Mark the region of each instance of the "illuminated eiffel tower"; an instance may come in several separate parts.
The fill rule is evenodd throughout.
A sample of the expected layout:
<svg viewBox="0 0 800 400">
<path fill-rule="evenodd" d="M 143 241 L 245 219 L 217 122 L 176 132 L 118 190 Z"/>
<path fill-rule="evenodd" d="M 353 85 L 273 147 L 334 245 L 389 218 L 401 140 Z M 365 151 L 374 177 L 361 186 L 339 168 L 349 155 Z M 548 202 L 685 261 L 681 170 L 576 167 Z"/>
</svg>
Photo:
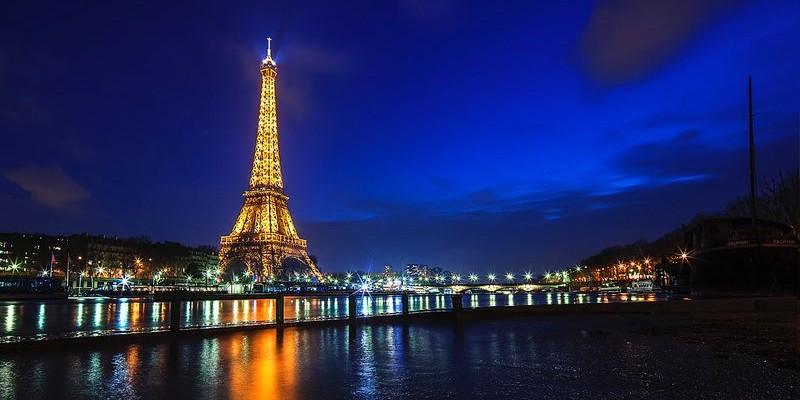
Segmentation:
<svg viewBox="0 0 800 400">
<path fill-rule="evenodd" d="M 257 139 L 251 176 L 248 189 L 244 194 L 244 203 L 229 235 L 221 237 L 220 250 L 219 254 L 221 267 L 227 269 L 239 262 L 243 263 L 247 270 L 258 275 L 279 277 L 289 273 L 284 268 L 285 260 L 292 258 L 306 264 L 303 273 L 309 273 L 319 279 L 322 275 L 306 251 L 306 241 L 299 237 L 288 209 L 287 202 L 288 198 L 284 193 L 279 154 L 275 87 L 277 67 L 271 56 L 271 39 L 268 39 L 267 57 L 261 62 L 260 71 L 262 77 Z"/>
</svg>

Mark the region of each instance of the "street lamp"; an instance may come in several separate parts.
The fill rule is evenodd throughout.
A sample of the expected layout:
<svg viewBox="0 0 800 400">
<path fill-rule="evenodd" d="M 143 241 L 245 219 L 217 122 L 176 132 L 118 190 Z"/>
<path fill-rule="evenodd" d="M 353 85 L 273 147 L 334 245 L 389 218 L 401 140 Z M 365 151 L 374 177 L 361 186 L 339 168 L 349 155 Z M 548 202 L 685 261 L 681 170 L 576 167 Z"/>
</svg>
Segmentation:
<svg viewBox="0 0 800 400">
<path fill-rule="evenodd" d="M 491 282 L 495 282 L 496 278 L 496 275 L 493 273 L 489 273 L 487 276 L 488 280 Z"/>
<path fill-rule="evenodd" d="M 461 279 L 460 275 L 456 274 L 455 274 L 451 276 L 451 281 L 455 283 L 459 283 Z"/>
<path fill-rule="evenodd" d="M 530 282 L 532 278 L 532 274 L 529 272 L 525 272 L 524 277 L 526 281 Z"/>
<path fill-rule="evenodd" d="M 469 275 L 469 279 L 472 283 L 476 283 L 478 279 L 478 275 L 473 273 Z"/>
</svg>

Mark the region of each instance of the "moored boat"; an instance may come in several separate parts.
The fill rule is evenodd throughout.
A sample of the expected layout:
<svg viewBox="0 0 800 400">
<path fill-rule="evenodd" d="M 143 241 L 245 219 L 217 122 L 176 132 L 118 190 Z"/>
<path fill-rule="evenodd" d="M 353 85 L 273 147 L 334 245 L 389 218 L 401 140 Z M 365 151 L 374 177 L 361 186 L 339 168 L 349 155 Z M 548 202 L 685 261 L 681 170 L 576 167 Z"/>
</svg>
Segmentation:
<svg viewBox="0 0 800 400">
<path fill-rule="evenodd" d="M 684 235 L 687 245 L 686 260 L 691 272 L 691 289 L 694 294 L 709 295 L 742 294 L 797 294 L 800 283 L 798 271 L 800 267 L 800 241 L 794 227 L 780 222 L 762 219 L 757 220 L 754 229 L 752 220 L 747 218 L 709 218 L 701 221 L 687 230 Z"/>
</svg>

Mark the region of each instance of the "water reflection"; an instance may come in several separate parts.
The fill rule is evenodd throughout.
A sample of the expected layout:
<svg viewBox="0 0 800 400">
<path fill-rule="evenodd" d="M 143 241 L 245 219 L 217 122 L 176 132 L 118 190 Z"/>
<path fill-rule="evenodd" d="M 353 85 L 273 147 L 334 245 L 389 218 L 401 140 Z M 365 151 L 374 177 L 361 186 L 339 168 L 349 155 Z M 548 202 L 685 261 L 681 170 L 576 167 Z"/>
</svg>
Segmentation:
<svg viewBox="0 0 800 400">
<path fill-rule="evenodd" d="M 654 393 L 672 393 L 676 398 L 690 397 L 695 388 L 675 383 L 720 373 L 711 348 L 693 363 L 680 361 L 703 350 L 693 346 L 684 351 L 668 335 L 639 337 L 633 348 L 625 330 L 601 338 L 580 336 L 581 331 L 593 329 L 611 331 L 620 321 L 606 318 L 536 318 L 466 324 L 457 330 L 449 323 L 431 322 L 328 326 L 312 325 L 306 327 L 258 330 L 123 345 L 110 343 L 73 348 L 61 347 L 38 351 L 0 354 L 0 398 L 188 398 L 206 399 L 227 398 L 353 398 L 357 399 L 452 398 L 529 398 L 553 392 L 564 398 L 652 398 Z M 796 376 L 795 371 L 767 370 L 759 363 L 729 361 L 724 377 L 749 382 L 768 382 L 758 378 L 769 376 L 781 384 Z M 762 398 L 747 385 L 727 388 L 716 379 L 703 379 L 722 397 Z M 646 379 L 649 385 L 627 385 L 607 373 L 614 368 L 632 380 Z M 791 385 L 770 384 L 775 398 L 791 397 Z M 336 300 L 320 298 L 316 304 L 321 309 L 330 309 Z M 666 371 L 672 379 L 652 381 L 651 376 L 662 376 Z M 526 295 L 513 299 L 518 305 L 529 299 Z M 638 357 L 646 357 L 647 362 L 630 362 Z M 603 354 L 588 361 L 586 354 Z M 219 306 L 220 315 L 225 315 L 225 304 Z M 245 309 L 245 303 L 238 304 L 239 311 Z"/>
<path fill-rule="evenodd" d="M 4 322 L 5 332 L 8 333 L 12 331 L 13 329 L 16 318 L 15 312 L 17 308 L 11 305 L 7 305 L 9 306 L 4 307 Z"/>
<path fill-rule="evenodd" d="M 0 341 L 12 341 L 90 335 L 102 335 L 121 332 L 135 332 L 164 330 L 169 328 L 170 304 L 143 300 L 129 300 L 87 299 L 82 301 L 60 302 L 14 302 L 0 306 L 3 331 Z M 181 326 L 188 328 L 222 326 L 236 324 L 274 323 L 276 299 L 220 300 L 188 301 L 181 304 Z M 464 306 L 470 308 L 545 305 L 552 305 L 665 300 L 664 296 L 649 294 L 523 293 L 506 294 L 486 293 L 465 294 Z M 286 321 L 304 321 L 347 318 L 348 308 L 348 296 L 286 296 L 284 303 L 284 317 Z M 398 295 L 366 294 L 355 295 L 358 316 L 390 315 L 402 313 L 402 297 Z M 416 312 L 452 309 L 452 297 L 448 294 L 411 294 L 409 298 L 409 312 Z"/>
<path fill-rule="evenodd" d="M 42 303 L 39 308 L 38 314 L 37 325 L 39 331 L 43 331 L 44 329 L 45 322 L 46 318 L 45 305 L 46 304 Z"/>
</svg>

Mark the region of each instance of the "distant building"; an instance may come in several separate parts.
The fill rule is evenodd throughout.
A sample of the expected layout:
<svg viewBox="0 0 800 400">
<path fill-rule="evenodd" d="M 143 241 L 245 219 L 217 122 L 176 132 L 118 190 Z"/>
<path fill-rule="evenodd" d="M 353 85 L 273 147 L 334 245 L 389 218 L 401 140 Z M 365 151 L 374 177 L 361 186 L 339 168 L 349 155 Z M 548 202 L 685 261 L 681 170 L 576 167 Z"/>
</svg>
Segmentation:
<svg viewBox="0 0 800 400">
<path fill-rule="evenodd" d="M 175 242 L 152 242 L 146 238 L 132 238 L 126 239 L 101 235 L 78 234 L 67 236 L 54 236 L 25 233 L 0 233 L 0 273 L 10 274 L 14 265 L 14 272 L 20 275 L 35 276 L 49 273 L 51 269 L 54 276 L 65 276 L 69 268 L 71 282 L 73 286 L 80 275 L 82 283 L 125 277 L 141 280 L 148 280 L 158 276 L 178 281 L 184 278 L 191 269 L 196 277 L 202 272 L 212 270 L 216 271 L 219 266 L 218 252 L 210 246 L 189 247 Z"/>
</svg>

